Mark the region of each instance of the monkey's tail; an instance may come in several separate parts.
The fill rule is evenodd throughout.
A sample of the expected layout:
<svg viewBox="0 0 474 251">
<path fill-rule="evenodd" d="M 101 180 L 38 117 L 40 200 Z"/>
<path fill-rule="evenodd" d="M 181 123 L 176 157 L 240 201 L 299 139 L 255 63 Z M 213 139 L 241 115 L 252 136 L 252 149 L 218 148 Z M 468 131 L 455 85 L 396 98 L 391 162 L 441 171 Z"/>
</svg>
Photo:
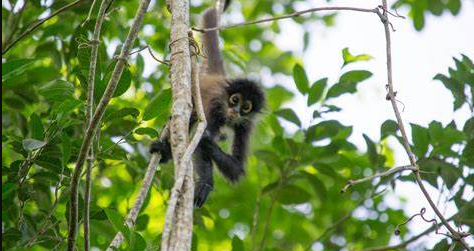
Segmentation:
<svg viewBox="0 0 474 251">
<path fill-rule="evenodd" d="M 202 41 L 205 54 L 207 57 L 207 72 L 210 74 L 216 74 L 220 75 L 225 76 L 222 55 L 219 46 L 218 30 L 206 31 L 208 32 L 203 33 Z M 215 8 L 208 8 L 203 15 L 202 22 L 203 28 L 213 28 L 218 26 L 217 12 Z"/>
</svg>

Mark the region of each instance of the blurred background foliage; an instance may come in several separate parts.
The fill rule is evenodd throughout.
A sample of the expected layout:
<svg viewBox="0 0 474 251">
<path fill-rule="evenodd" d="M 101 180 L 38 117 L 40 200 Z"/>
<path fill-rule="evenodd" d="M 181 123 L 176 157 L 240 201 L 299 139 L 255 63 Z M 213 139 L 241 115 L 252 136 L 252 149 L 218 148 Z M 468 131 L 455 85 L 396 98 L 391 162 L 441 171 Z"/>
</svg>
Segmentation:
<svg viewBox="0 0 474 251">
<path fill-rule="evenodd" d="M 380 126 L 381 138 L 372 139 L 364 135 L 368 150 L 364 152 L 348 140 L 353 127 L 325 118 L 326 113 L 342 112 L 338 105 L 338 96 L 354 94 L 363 82 L 372 76 L 370 69 L 358 70 L 341 69 L 339 80 L 333 83 L 326 78 L 309 82 L 300 59 L 279 48 L 274 39 L 281 31 L 277 22 L 266 26 L 249 26 L 222 32 L 225 59 L 231 75 L 256 74 L 265 69 L 274 74 L 291 75 L 299 92 L 306 95 L 308 105 L 314 112 L 310 127 L 302 127 L 300 119 L 292 109 L 285 105 L 295 94 L 279 85 L 266 86 L 268 104 L 258 123 L 252 142 L 246 177 L 240 184 L 230 185 L 219 177 L 214 191 L 203 208 L 195 210 L 194 223 L 193 250 L 355 250 L 373 246 L 385 245 L 394 237 L 395 226 L 409 218 L 401 210 L 388 207 L 383 199 L 396 187 L 395 178 L 414 183 L 411 175 L 384 178 L 355 186 L 344 195 L 339 192 L 348 181 L 386 170 L 394 165 L 393 151 L 387 146 L 387 137 L 401 138 L 395 122 L 389 119 Z M 49 20 L 2 56 L 2 250 L 64 250 L 66 241 L 68 189 L 71 171 L 79 150 L 84 132 L 84 113 L 90 52 L 89 41 L 95 20 L 85 21 L 91 1 L 82 1 L 79 5 Z M 131 56 L 111 103 L 101 124 L 98 139 L 94 144 L 96 159 L 94 163 L 91 211 L 92 236 L 91 245 L 99 250 L 106 248 L 134 201 L 149 158 L 147 148 L 168 118 L 171 101 L 168 65 L 155 63 L 145 50 Z M 435 120 L 427 127 L 411 124 L 411 141 L 425 180 L 437 189 L 452 189 L 452 199 L 460 211 L 455 218 L 456 223 L 472 231 L 474 218 L 474 204 L 463 199 L 463 192 L 474 183 L 472 168 L 474 164 L 474 119 L 470 118 L 464 125 L 449 124 L 445 126 Z M 158 250 L 167 200 L 173 181 L 172 165 L 160 166 L 154 181 L 153 186 L 132 232 L 137 237 L 121 246 L 123 250 Z M 114 59 L 138 7 L 138 1 L 115 0 L 109 9 L 102 31 L 95 101 L 99 100 L 115 63 Z M 2 49 L 38 20 L 72 2 L 64 0 L 2 1 Z M 169 15 L 163 1 L 153 1 L 135 45 L 136 50 L 150 46 L 158 58 L 169 59 Z M 453 94 L 455 110 L 468 105 L 472 112 L 474 101 L 474 67 L 471 59 L 463 55 L 455 55 L 454 62 L 447 75 L 434 76 L 433 84 L 442 84 Z M 274 0 L 270 1 L 234 1 L 227 15 L 244 16 L 247 20 L 269 15 L 294 12 L 299 0 Z M 445 10 L 456 16 L 462 6 L 460 0 L 431 0 L 415 1 L 399 0 L 392 6 L 408 8 L 415 27 L 421 31 L 426 14 L 441 15 Z M 296 22 L 322 22 L 330 28 L 337 20 L 337 14 L 318 13 L 296 18 Z M 200 12 L 211 5 L 211 1 L 191 1 L 192 24 L 197 25 Z M 340 52 L 345 65 L 371 59 L 370 55 L 354 55 L 346 48 Z M 284 119 L 299 128 L 291 133 L 279 124 Z M 400 236 L 403 240 L 412 235 L 410 229 L 402 229 Z M 446 250 L 448 243 L 444 240 L 436 245 L 435 250 Z M 410 246 L 410 250 L 425 250 L 423 242 Z M 299 39 L 308 47 L 308 30 Z M 82 212 L 84 196 L 80 194 L 80 207 Z M 354 216 L 356 210 L 365 212 L 363 216 Z M 82 241 L 77 241 L 78 249 L 82 251 Z M 432 226 L 425 222 L 423 229 Z"/>
</svg>

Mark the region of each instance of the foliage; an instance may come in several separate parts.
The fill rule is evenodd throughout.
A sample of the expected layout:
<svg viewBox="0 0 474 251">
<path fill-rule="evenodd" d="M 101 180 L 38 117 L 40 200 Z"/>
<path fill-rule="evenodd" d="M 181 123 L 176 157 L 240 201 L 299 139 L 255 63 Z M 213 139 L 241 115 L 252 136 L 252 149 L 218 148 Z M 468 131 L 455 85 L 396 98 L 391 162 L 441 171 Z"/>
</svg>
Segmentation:
<svg viewBox="0 0 474 251">
<path fill-rule="evenodd" d="M 331 76 L 313 81 L 308 78 L 304 68 L 291 52 L 281 51 L 272 39 L 281 32 L 276 22 L 268 27 L 252 26 L 222 32 L 226 50 L 227 67 L 237 74 L 257 72 L 265 66 L 274 74 L 293 76 L 296 88 L 307 100 L 307 108 L 313 112 L 313 120 L 309 126 L 304 126 L 297 114 L 287 103 L 295 94 L 278 85 L 266 89 L 268 105 L 257 126 L 248 163 L 246 180 L 234 185 L 227 184 L 222 178 L 216 178 L 216 187 L 204 208 L 195 210 L 193 250 L 285 250 L 303 250 L 309 246 L 334 223 L 358 210 L 366 211 L 370 217 L 349 217 L 326 235 L 316 241 L 327 250 L 356 249 L 387 244 L 392 237 L 395 226 L 408 218 L 401 210 L 387 207 L 382 190 L 394 190 L 396 179 L 414 182 L 411 176 L 394 176 L 356 185 L 349 194 L 341 194 L 340 190 L 349 179 L 356 179 L 393 167 L 393 153 L 387 145 L 387 137 L 400 138 L 396 123 L 390 120 L 381 125 L 381 139 L 372 139 L 364 135 L 367 146 L 366 153 L 349 141 L 353 127 L 327 118 L 326 114 L 342 112 L 338 105 L 339 96 L 354 94 L 372 75 L 369 69 L 349 70 L 343 68 L 338 81 L 330 82 Z M 65 250 L 70 176 L 84 135 L 85 103 L 90 52 L 89 40 L 95 20 L 85 21 L 90 4 L 82 4 L 50 20 L 4 55 L 2 64 L 2 250 Z M 123 221 L 137 194 L 149 157 L 147 149 L 151 141 L 157 137 L 170 114 L 171 96 L 168 80 L 169 68 L 162 64 L 150 68 L 154 63 L 145 51 L 132 55 L 102 122 L 93 148 L 96 155 L 93 173 L 91 213 L 92 246 L 104 250 L 119 229 L 126 237 L 122 250 L 158 250 L 167 200 L 173 181 L 172 165 L 161 166 L 134 228 L 126 228 Z M 446 126 L 435 120 L 426 127 L 411 124 L 411 141 L 425 180 L 434 187 L 453 189 L 452 199 L 458 208 L 465 208 L 455 221 L 473 228 L 473 204 L 463 199 L 463 190 L 473 183 L 473 173 L 464 171 L 474 165 L 474 119 L 470 118 L 462 127 L 453 122 Z M 137 1 L 115 0 L 108 13 L 99 50 L 99 65 L 96 79 L 95 102 L 100 98 L 115 63 L 114 57 L 138 5 Z M 169 14 L 158 0 L 146 17 L 135 50 L 149 45 L 159 58 L 169 58 Z M 69 2 L 64 0 L 46 1 L 29 1 L 21 14 L 2 7 L 2 41 L 9 41 L 24 30 L 41 15 L 55 11 Z M 468 105 L 472 111 L 474 68 L 470 58 L 464 56 L 455 59 L 456 69 L 449 69 L 449 76 L 440 74 L 435 77 L 453 94 L 455 110 Z M 293 1 L 242 1 L 242 14 L 250 19 L 269 14 L 277 14 L 271 5 L 280 4 L 286 14 L 294 11 Z M 371 59 L 370 54 L 352 55 L 347 48 L 342 50 L 344 66 Z M 330 25 L 335 17 L 331 15 L 311 16 L 307 20 L 319 20 Z M 297 130 L 291 133 L 280 125 L 282 119 L 297 125 Z M 209 3 L 191 7 L 196 24 L 198 15 Z M 453 0 L 442 6 L 457 13 Z M 81 192 L 79 214 L 82 218 L 84 200 Z M 408 4 L 418 13 L 413 0 L 397 4 Z M 259 44 L 260 50 L 251 49 L 251 42 Z M 78 250 L 82 250 L 83 243 L 77 239 Z M 402 231 L 402 237 L 408 236 L 411 231 Z M 438 8 L 430 8 L 431 13 L 439 13 Z M 302 23 L 305 19 L 297 18 L 295 22 Z M 443 247 L 448 244 L 441 242 L 436 246 Z"/>
</svg>

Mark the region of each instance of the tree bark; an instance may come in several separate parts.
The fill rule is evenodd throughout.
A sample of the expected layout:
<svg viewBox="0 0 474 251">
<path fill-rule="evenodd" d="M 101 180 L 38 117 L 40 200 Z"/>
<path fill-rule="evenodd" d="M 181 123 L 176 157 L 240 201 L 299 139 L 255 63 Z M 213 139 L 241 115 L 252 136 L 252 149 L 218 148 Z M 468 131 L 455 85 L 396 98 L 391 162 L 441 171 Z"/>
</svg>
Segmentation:
<svg viewBox="0 0 474 251">
<path fill-rule="evenodd" d="M 191 245 L 193 220 L 192 221 L 194 184 L 193 179 L 193 168 L 191 160 L 183 158 L 185 154 L 188 144 L 189 124 L 190 116 L 192 111 L 191 88 L 191 68 L 189 42 L 188 34 L 189 28 L 189 4 L 188 0 L 174 0 L 169 2 L 171 14 L 171 56 L 170 60 L 171 66 L 171 82 L 173 94 L 173 98 L 172 115 L 170 123 L 170 137 L 173 159 L 175 170 L 175 183 L 172 189 L 167 209 L 165 223 L 162 235 L 161 251 L 185 251 L 190 249 Z"/>
</svg>

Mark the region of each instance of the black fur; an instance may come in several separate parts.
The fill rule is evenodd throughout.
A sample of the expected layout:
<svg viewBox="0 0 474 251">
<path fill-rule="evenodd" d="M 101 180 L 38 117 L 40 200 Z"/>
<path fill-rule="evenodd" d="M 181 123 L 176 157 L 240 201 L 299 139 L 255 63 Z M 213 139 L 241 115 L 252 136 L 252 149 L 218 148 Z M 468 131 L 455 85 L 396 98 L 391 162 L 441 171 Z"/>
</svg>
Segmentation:
<svg viewBox="0 0 474 251">
<path fill-rule="evenodd" d="M 244 165 L 248 148 L 249 139 L 252 128 L 251 120 L 255 114 L 261 111 L 264 105 L 264 94 L 262 90 L 256 82 L 246 79 L 233 79 L 228 81 L 225 99 L 221 98 L 217 98 L 207 109 L 211 110 L 207 128 L 194 154 L 194 161 L 199 179 L 196 184 L 195 193 L 195 206 L 201 207 L 214 187 L 212 167 L 212 162 L 216 163 L 218 169 L 226 179 L 233 183 L 237 182 L 245 173 Z M 252 102 L 252 111 L 243 117 L 247 118 L 240 123 L 229 123 L 229 119 L 227 116 L 228 103 L 222 103 L 222 99 L 228 101 L 228 97 L 235 93 L 240 93 L 243 100 L 248 100 Z M 220 129 L 225 126 L 229 126 L 234 132 L 234 136 L 232 148 L 232 154 L 227 154 L 220 148 L 216 142 L 220 136 Z M 171 150 L 168 140 L 164 142 L 158 141 L 153 143 L 150 152 L 159 152 L 163 155 L 161 162 L 167 162 L 171 157 Z M 197 119 L 191 119 L 193 125 Z"/>
</svg>

